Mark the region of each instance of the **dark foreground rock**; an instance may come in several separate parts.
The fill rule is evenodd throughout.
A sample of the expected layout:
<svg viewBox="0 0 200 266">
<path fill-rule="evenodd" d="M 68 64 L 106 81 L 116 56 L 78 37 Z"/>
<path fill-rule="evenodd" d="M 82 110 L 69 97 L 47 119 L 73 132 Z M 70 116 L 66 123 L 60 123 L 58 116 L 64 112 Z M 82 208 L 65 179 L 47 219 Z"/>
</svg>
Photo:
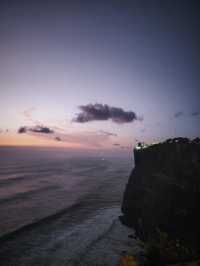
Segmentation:
<svg viewBox="0 0 200 266">
<path fill-rule="evenodd" d="M 162 252 L 161 248 L 168 250 L 168 253 L 164 252 L 163 260 L 171 262 L 190 260 L 200 256 L 200 145 L 198 139 L 192 141 L 180 138 L 172 140 L 168 140 L 163 143 L 150 146 L 146 148 L 134 151 L 135 159 L 135 167 L 132 172 L 125 190 L 122 207 L 122 211 L 124 215 L 122 218 L 123 223 L 134 228 L 139 237 L 149 244 L 150 247 L 157 245 L 158 258 Z"/>
</svg>

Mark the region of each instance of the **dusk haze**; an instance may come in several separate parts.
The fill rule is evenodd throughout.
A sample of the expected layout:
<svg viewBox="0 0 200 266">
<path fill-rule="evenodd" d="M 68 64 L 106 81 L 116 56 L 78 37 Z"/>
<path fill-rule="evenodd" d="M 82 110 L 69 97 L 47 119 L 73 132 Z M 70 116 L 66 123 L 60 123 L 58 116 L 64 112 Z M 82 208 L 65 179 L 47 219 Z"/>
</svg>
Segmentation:
<svg viewBox="0 0 200 266">
<path fill-rule="evenodd" d="M 200 259 L 196 254 L 196 240 L 192 233 L 188 237 L 182 237 L 182 232 L 169 226 L 172 218 L 177 229 L 182 227 L 171 213 L 180 213 L 176 209 L 168 213 L 169 205 L 162 203 L 162 194 L 174 207 L 185 198 L 190 198 L 191 203 L 176 206 L 181 213 L 191 213 L 189 220 L 194 220 L 194 209 L 199 199 L 200 191 L 193 191 L 193 186 L 197 188 L 200 183 L 199 171 L 200 113 L 200 4 L 198 0 L 122 1 L 115 0 L 33 1 L 4 1 L 0 1 L 0 216 L 0 262 L 4 266 L 64 265 L 101 266 L 122 266 L 129 265 L 163 266 L 183 261 Z M 148 237 L 154 240 L 153 227 L 165 231 L 171 242 L 175 235 L 194 251 L 191 256 L 185 254 L 175 259 L 159 257 L 159 262 L 153 259 L 146 249 L 141 248 L 136 235 L 146 243 Z M 157 205 L 159 200 L 168 218 L 168 224 L 164 224 L 157 211 L 161 210 L 150 203 Z M 178 187 L 188 188 L 186 194 L 173 193 Z M 143 210 L 151 210 L 154 215 L 155 224 Z M 156 197 L 149 198 L 149 190 Z M 140 219 L 152 221 L 148 225 Z M 158 188 L 160 195 L 158 200 L 158 191 L 154 189 L 154 185 Z M 167 187 L 176 183 L 176 188 Z M 169 183 L 165 178 L 169 175 Z M 170 161 L 166 162 L 169 155 Z"/>
<path fill-rule="evenodd" d="M 97 144 L 103 149 L 113 149 L 113 143 L 117 142 L 132 149 L 135 139 L 139 139 L 150 142 L 168 137 L 183 136 L 194 137 L 200 133 L 199 122 L 199 101 L 200 97 L 199 82 L 199 30 L 198 1 L 169 1 L 152 3 L 135 1 L 128 1 L 124 3 L 117 1 L 71 1 L 48 2 L 20 1 L 10 4 L 3 0 L 0 10 L 0 17 L 1 25 L 0 30 L 1 42 L 0 46 L 1 122 L 0 145 L 17 145 L 56 146 L 94 148 Z M 142 122 L 133 120 L 120 125 L 115 123 L 111 120 L 93 121 L 86 124 L 71 122 L 78 111 L 79 106 L 98 103 L 121 108 L 126 111 L 132 111 L 143 118 Z M 22 126 L 34 126 L 38 124 L 54 128 L 56 132 L 66 135 L 65 140 L 60 142 L 53 140 L 52 136 L 32 134 L 21 135 L 17 134 L 18 128 Z M 88 134 L 97 135 L 97 143 L 85 143 L 85 138 L 89 138 Z M 105 135 L 98 132 L 102 130 L 117 134 L 116 138 L 108 136 L 105 141 Z M 175 116 L 180 111 L 180 116 Z"/>
</svg>

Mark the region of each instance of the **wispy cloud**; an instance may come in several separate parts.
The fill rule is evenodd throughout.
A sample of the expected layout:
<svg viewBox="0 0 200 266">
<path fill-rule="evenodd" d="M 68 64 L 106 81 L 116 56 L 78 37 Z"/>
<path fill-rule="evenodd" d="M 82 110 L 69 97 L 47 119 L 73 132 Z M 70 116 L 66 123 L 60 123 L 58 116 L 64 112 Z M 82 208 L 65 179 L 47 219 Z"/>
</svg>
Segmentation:
<svg viewBox="0 0 200 266">
<path fill-rule="evenodd" d="M 27 109 L 22 112 L 23 116 L 25 117 L 27 121 L 29 121 L 33 122 L 32 113 L 37 109 L 34 107 L 30 107 L 32 108 Z"/>
<path fill-rule="evenodd" d="M 117 134 L 115 133 L 114 133 L 102 130 L 97 131 L 101 134 L 103 134 L 109 136 L 115 136 L 116 138 Z"/>
<path fill-rule="evenodd" d="M 127 149 L 131 149 L 131 147 L 129 146 L 122 145 L 118 143 L 114 143 L 113 146 L 115 146 L 119 148 L 119 149 L 123 149 L 123 150 Z"/>
<path fill-rule="evenodd" d="M 179 111 L 179 112 L 174 113 L 174 118 L 179 118 L 183 116 L 184 116 L 184 112 L 183 111 Z M 200 115 L 200 112 L 198 111 L 194 111 L 188 114 L 188 115 L 192 117 L 196 117 Z"/>
<path fill-rule="evenodd" d="M 129 146 L 120 146 L 121 149 L 126 149 L 124 150 L 128 149 L 127 150 L 132 148 Z"/>
<path fill-rule="evenodd" d="M 92 121 L 103 121 L 110 120 L 114 122 L 119 124 L 128 123 L 132 122 L 136 120 L 143 120 L 137 116 L 135 112 L 131 111 L 126 111 L 121 108 L 117 107 L 113 107 L 106 104 L 102 104 L 96 103 L 97 104 L 93 104 L 83 105 L 78 108 L 82 111 L 73 119 L 74 122 L 83 123 L 84 123 Z"/>
<path fill-rule="evenodd" d="M 184 115 L 183 111 L 179 111 L 179 112 L 174 113 L 174 118 L 179 118 L 183 116 Z"/>
<path fill-rule="evenodd" d="M 200 112 L 198 111 L 194 111 L 196 112 L 193 112 L 192 111 L 191 116 L 195 117 L 200 115 Z"/>
<path fill-rule="evenodd" d="M 3 129 L 5 130 L 1 129 L 0 130 L 0 134 L 5 134 L 9 133 L 9 129 Z"/>
<path fill-rule="evenodd" d="M 52 130 L 51 128 L 44 126 L 37 126 L 31 127 L 23 126 L 18 129 L 18 133 L 21 134 L 26 134 L 31 135 L 48 140 L 53 140 L 59 142 L 65 143 L 74 144 L 84 147 L 93 147 L 91 148 L 98 147 L 107 147 L 113 144 L 111 144 L 110 139 L 114 136 L 116 136 L 116 134 L 109 132 L 101 130 L 92 132 L 82 132 L 76 133 L 78 132 L 72 132 L 70 133 L 66 131 L 65 132 L 60 130 Z"/>
</svg>

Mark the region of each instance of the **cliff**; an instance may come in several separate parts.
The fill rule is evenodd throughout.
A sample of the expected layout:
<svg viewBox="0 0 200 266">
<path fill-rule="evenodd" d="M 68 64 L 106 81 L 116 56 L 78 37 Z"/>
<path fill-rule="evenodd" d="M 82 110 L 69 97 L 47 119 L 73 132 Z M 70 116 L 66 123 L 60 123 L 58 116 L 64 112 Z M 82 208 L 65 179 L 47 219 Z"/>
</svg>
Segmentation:
<svg viewBox="0 0 200 266">
<path fill-rule="evenodd" d="M 123 199 L 122 208 L 123 216 L 121 220 L 125 224 L 132 227 L 136 230 L 136 234 L 142 239 L 147 242 L 153 239 L 158 239 L 158 235 L 164 235 L 168 242 L 175 241 L 175 247 L 182 246 L 189 251 L 180 252 L 180 250 L 176 250 L 180 255 L 175 254 L 171 261 L 182 260 L 186 260 L 190 257 L 194 257 L 200 255 L 200 161 L 200 147 L 199 138 L 192 141 L 181 138 L 169 140 L 162 143 L 139 149 L 134 151 L 135 161 L 135 167 L 132 172 L 125 190 Z"/>
</svg>

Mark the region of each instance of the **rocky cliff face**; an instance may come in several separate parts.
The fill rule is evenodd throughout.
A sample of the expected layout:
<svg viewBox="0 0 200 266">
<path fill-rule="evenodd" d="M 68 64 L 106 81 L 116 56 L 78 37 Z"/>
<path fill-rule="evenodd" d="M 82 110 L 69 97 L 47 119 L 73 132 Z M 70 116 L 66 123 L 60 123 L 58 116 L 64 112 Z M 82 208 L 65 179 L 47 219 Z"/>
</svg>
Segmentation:
<svg viewBox="0 0 200 266">
<path fill-rule="evenodd" d="M 200 253 L 200 162 L 200 148 L 199 139 L 191 141 L 184 139 L 174 139 L 139 150 L 134 150 L 135 160 L 135 167 L 132 172 L 125 190 L 122 207 L 123 216 L 122 221 L 127 225 L 134 227 L 139 237 L 145 240 L 154 237 L 157 232 L 165 232 L 172 239 L 180 240 L 196 250 Z"/>
</svg>

